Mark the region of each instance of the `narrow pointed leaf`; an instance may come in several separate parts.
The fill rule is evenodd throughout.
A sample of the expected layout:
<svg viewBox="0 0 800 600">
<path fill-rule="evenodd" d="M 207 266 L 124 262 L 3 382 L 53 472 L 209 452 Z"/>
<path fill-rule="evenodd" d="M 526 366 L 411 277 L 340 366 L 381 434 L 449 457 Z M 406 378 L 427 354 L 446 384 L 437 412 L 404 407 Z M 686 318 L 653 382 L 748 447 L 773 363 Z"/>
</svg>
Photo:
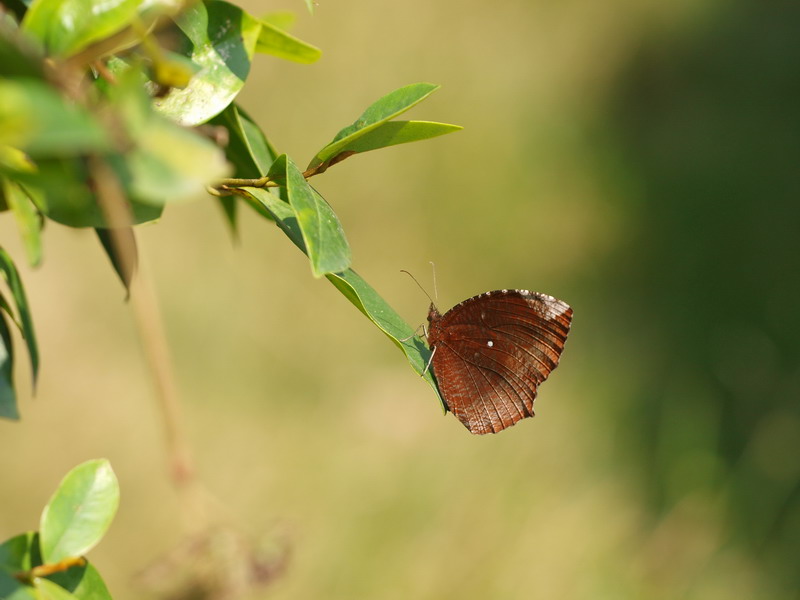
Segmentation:
<svg viewBox="0 0 800 600">
<path fill-rule="evenodd" d="M 332 208 L 308 183 L 294 163 L 289 158 L 275 161 L 269 175 L 281 183 L 285 182 L 289 203 L 296 217 L 314 276 L 319 278 L 327 273 L 342 271 L 351 264 L 351 252 L 340 223 Z"/>
<path fill-rule="evenodd" d="M 435 91 L 440 86 L 428 83 L 416 83 L 398 89 L 381 98 L 366 109 L 359 119 L 349 126 L 343 129 L 334 137 L 333 141 L 321 149 L 309 164 L 309 168 L 316 167 L 337 156 L 340 152 L 357 138 L 364 135 L 373 129 L 405 112 Z"/>
<path fill-rule="evenodd" d="M 354 138 L 347 144 L 341 147 L 338 154 L 328 161 L 329 166 L 335 164 L 354 154 L 406 143 L 428 139 L 461 130 L 460 126 L 442 123 L 422 121 L 389 121 L 369 131 L 363 135 Z"/>
<path fill-rule="evenodd" d="M 32 317 L 23 286 L 17 270 L 11 258 L 5 250 L 0 247 L 0 269 L 11 291 L 18 313 L 21 331 L 26 343 L 31 363 L 33 382 L 35 386 L 38 375 L 39 361 L 38 347 L 34 330 Z"/>
<path fill-rule="evenodd" d="M 244 110 L 239 107 L 234 103 L 213 119 L 211 124 L 224 126 L 229 131 L 229 140 L 225 151 L 226 157 L 234 168 L 234 178 L 257 178 L 266 174 L 277 157 L 277 154 L 259 128 Z"/>
<path fill-rule="evenodd" d="M 261 20 L 261 29 L 255 51 L 300 63 L 309 64 L 317 61 L 321 55 L 320 49 L 297 38 L 271 23 Z"/>
<path fill-rule="evenodd" d="M 13 420 L 19 420 L 19 415 L 16 400 L 16 395 L 13 380 L 13 347 L 12 338 L 4 312 L 0 310 L 0 417 Z"/>
<path fill-rule="evenodd" d="M 391 307 L 382 297 L 353 270 L 349 268 L 341 272 L 326 274 L 327 279 L 397 346 L 406 356 L 413 369 L 424 377 L 436 394 L 443 409 L 445 405 L 440 395 L 431 370 L 426 368 L 431 352 L 416 333 Z M 255 200 L 265 208 L 291 241 L 302 251 L 307 254 L 300 229 L 293 210 L 287 203 L 268 191 L 260 188 L 243 188 Z"/>
<path fill-rule="evenodd" d="M 431 369 L 425 370 L 430 359 L 431 352 L 412 327 L 407 324 L 376 291 L 353 270 L 349 269 L 340 273 L 331 273 L 326 276 L 339 291 L 365 315 L 403 351 L 412 367 L 418 374 L 424 374 L 424 378 L 434 390 L 444 412 L 446 412 L 446 406 L 440 394 L 432 373 Z"/>
<path fill-rule="evenodd" d="M 243 140 L 257 169 L 257 176 L 265 174 L 268 172 L 272 164 L 277 158 L 278 154 L 258 126 L 249 115 L 240 107 L 234 106 L 240 124 Z"/>
<path fill-rule="evenodd" d="M 119 490 L 116 477 L 108 461 L 103 459 L 88 461 L 72 469 L 65 477 L 42 513 L 40 526 L 41 552 L 45 563 L 54 563 L 69 557 L 80 556 L 85 554 L 98 543 L 108 528 L 116 512 L 119 501 Z"/>
<path fill-rule="evenodd" d="M 115 233 L 108 229 L 96 228 L 95 231 L 107 256 L 128 293 L 130 292 L 130 285 L 136 270 L 138 262 L 138 254 L 135 236 L 132 228 L 128 227 L 114 230 Z M 120 251 L 125 253 L 125 257 L 120 256 Z M 115 242 L 113 235 L 117 236 Z"/>
</svg>

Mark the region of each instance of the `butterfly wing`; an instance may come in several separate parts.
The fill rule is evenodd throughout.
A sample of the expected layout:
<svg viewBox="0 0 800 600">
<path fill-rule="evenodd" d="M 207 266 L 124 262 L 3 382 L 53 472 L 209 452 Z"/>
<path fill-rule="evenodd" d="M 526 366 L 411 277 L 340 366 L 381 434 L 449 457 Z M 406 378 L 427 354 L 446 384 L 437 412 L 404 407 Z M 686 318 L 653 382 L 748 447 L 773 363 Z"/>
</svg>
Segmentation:
<svg viewBox="0 0 800 600">
<path fill-rule="evenodd" d="M 435 348 L 432 365 L 439 387 L 450 410 L 472 433 L 481 434 L 498 432 L 533 414 L 533 405 L 538 386 L 557 365 L 571 324 L 572 310 L 567 304 L 553 297 L 524 290 L 504 290 L 489 292 L 464 301 L 431 323 L 429 342 Z"/>
</svg>

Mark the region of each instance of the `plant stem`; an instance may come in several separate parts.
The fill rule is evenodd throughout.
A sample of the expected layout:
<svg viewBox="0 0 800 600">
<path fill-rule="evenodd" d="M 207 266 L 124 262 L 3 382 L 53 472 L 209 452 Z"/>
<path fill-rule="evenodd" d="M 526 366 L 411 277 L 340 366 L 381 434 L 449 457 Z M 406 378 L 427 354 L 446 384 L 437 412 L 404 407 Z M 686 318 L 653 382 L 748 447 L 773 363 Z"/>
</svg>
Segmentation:
<svg viewBox="0 0 800 600">
<path fill-rule="evenodd" d="M 171 478 L 176 487 L 185 493 L 187 522 L 203 520 L 202 499 L 196 480 L 193 457 L 184 429 L 184 422 L 164 327 L 152 281 L 142 261 L 130 285 L 130 299 L 136 324 L 144 354 L 155 383 L 157 401 L 164 427 Z M 99 203 L 108 224 L 112 244 L 124 272 L 131 272 L 136 265 L 136 252 L 130 227 L 132 220 L 129 205 L 115 173 L 101 157 L 92 156 L 89 161 Z"/>
</svg>

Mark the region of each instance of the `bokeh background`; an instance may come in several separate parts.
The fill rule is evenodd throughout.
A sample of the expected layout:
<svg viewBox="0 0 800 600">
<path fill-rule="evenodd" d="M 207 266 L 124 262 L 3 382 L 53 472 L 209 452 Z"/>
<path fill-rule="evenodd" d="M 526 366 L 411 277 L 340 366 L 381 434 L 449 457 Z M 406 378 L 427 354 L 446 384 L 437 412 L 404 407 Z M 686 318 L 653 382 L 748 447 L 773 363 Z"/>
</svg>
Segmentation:
<svg viewBox="0 0 800 600">
<path fill-rule="evenodd" d="M 441 417 L 436 399 L 395 348 L 326 282 L 312 279 L 306 261 L 275 227 L 245 210 L 239 241 L 232 241 L 216 205 L 207 199 L 169 209 L 159 225 L 139 228 L 140 247 L 159 293 L 200 476 L 219 503 L 219 517 L 257 543 L 291 548 L 286 572 L 257 598 L 404 599 L 799 598 L 800 585 L 800 207 L 800 7 L 792 3 L 698 0 L 663 3 L 626 0 L 377 2 L 321 0 L 313 19 L 295 3 L 244 3 L 255 14 L 286 8 L 299 12 L 296 34 L 324 49 L 322 61 L 306 67 L 259 56 L 240 100 L 281 151 L 302 163 L 375 99 L 398 86 L 418 81 L 441 83 L 443 88 L 409 114 L 414 118 L 458 123 L 464 132 L 352 158 L 313 181 L 338 212 L 354 250 L 354 267 L 412 324 L 424 322 L 428 301 L 399 269 L 409 269 L 430 288 L 429 261 L 437 263 L 440 309 L 485 290 L 517 286 L 553 294 L 574 305 L 576 320 L 560 367 L 540 391 L 536 417 L 494 437 L 471 437 L 452 416 Z M 23 272 L 40 337 L 43 376 L 33 399 L 23 359 L 18 367 L 22 423 L 0 423 L 0 538 L 36 527 L 40 510 L 65 472 L 86 458 L 109 457 L 122 485 L 122 506 L 107 539 L 91 554 L 118 599 L 148 598 L 133 575 L 181 539 L 183 506 L 168 481 L 162 428 L 128 304 L 92 233 L 48 224 L 43 267 Z M 2 244 L 24 263 L 10 214 L 0 219 Z"/>
</svg>

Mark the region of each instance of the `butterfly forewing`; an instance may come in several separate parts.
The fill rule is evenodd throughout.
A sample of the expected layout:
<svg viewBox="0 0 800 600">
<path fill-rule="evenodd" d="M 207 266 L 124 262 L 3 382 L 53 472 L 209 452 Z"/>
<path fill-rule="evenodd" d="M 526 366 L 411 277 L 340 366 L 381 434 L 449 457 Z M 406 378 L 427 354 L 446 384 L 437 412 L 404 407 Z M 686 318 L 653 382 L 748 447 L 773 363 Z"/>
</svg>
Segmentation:
<svg viewBox="0 0 800 600">
<path fill-rule="evenodd" d="M 533 405 L 538 386 L 557 365 L 570 327 L 572 310 L 567 304 L 553 297 L 524 290 L 501 290 L 487 293 L 468 299 L 441 316 L 433 307 L 429 315 L 430 327 L 428 341 L 433 351 L 432 368 L 447 406 L 471 432 L 479 434 L 497 432 L 533 414 Z"/>
</svg>

